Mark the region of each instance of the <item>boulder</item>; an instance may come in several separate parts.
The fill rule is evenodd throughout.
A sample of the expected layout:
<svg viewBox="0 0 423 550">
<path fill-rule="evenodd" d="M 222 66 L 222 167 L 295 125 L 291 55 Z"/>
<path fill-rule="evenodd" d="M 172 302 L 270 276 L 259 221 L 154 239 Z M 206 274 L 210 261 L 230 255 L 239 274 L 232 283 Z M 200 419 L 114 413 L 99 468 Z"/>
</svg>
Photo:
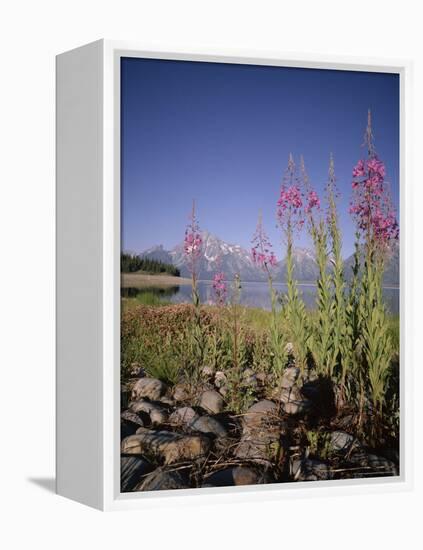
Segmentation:
<svg viewBox="0 0 423 550">
<path fill-rule="evenodd" d="M 214 384 L 218 389 L 221 388 L 226 385 L 227 381 L 227 377 L 223 371 L 217 371 L 214 378 Z"/>
<path fill-rule="evenodd" d="M 192 424 L 191 423 L 195 420 L 199 418 L 198 414 L 192 407 L 181 407 L 177 409 L 170 415 L 169 420 L 170 423 L 180 426 Z"/>
<path fill-rule="evenodd" d="M 121 486 L 121 492 L 130 492 L 140 481 L 142 476 L 151 471 L 152 465 L 148 461 L 141 457 L 135 456 L 121 456 L 121 474 L 120 478 Z"/>
<path fill-rule="evenodd" d="M 173 407 L 175 404 L 174 400 L 166 396 L 164 396 L 159 399 L 159 402 L 170 407 Z"/>
<path fill-rule="evenodd" d="M 353 452 L 349 459 L 349 462 L 366 470 L 366 475 L 368 475 L 370 470 L 372 474 L 383 476 L 395 476 L 399 475 L 399 470 L 395 463 L 384 457 L 365 452 L 362 448 Z M 357 473 L 355 477 L 363 477 L 363 473 Z"/>
<path fill-rule="evenodd" d="M 278 405 L 272 401 L 266 400 L 261 400 L 250 407 L 247 411 L 243 418 L 243 431 L 241 439 L 235 451 L 235 456 L 241 459 L 267 463 L 270 461 L 279 460 L 283 451 L 281 444 L 281 439 L 282 423 L 278 413 Z"/>
<path fill-rule="evenodd" d="M 208 416 L 203 416 L 193 419 L 189 424 L 189 428 L 194 431 L 197 431 L 206 434 L 210 434 L 218 438 L 225 438 L 228 434 L 226 429 L 219 421 L 212 417 Z"/>
<path fill-rule="evenodd" d="M 153 491 L 164 490 L 183 489 L 190 488 L 188 477 L 179 471 L 164 471 L 159 468 L 147 476 L 140 484 L 135 487 L 134 491 Z"/>
<path fill-rule="evenodd" d="M 331 474 L 329 466 L 327 463 L 319 460 L 307 459 L 294 459 L 291 464 L 291 474 L 295 481 L 312 481 L 327 480 L 331 479 Z"/>
<path fill-rule="evenodd" d="M 132 401 L 142 398 L 147 398 L 153 401 L 159 400 L 166 392 L 166 385 L 161 381 L 157 379 L 153 378 L 139 378 L 132 387 Z"/>
<path fill-rule="evenodd" d="M 331 448 L 334 452 L 338 452 L 342 451 L 346 452 L 350 450 L 354 443 L 355 439 L 353 436 L 343 431 L 333 431 L 330 436 L 330 444 Z"/>
<path fill-rule="evenodd" d="M 186 401 L 191 398 L 191 393 L 189 385 L 185 383 L 182 382 L 175 385 L 173 391 L 173 399 L 177 402 L 181 402 Z"/>
<path fill-rule="evenodd" d="M 278 398 L 282 404 L 283 410 L 285 414 L 294 416 L 298 415 L 302 415 L 309 411 L 311 407 L 311 401 L 303 396 L 299 388 L 294 384 L 291 388 L 282 388 Z"/>
<path fill-rule="evenodd" d="M 293 366 L 286 368 L 285 371 L 284 370 L 280 383 L 280 387 L 283 389 L 289 389 L 293 387 L 296 383 L 299 377 L 301 372 L 299 368 L 294 366 Z"/>
<path fill-rule="evenodd" d="M 130 410 L 126 410 L 121 413 L 121 419 L 127 421 L 127 422 L 131 422 L 137 426 L 144 426 L 144 424 L 140 416 L 136 413 Z"/>
<path fill-rule="evenodd" d="M 121 450 L 122 454 L 153 455 L 164 460 L 164 464 L 168 464 L 180 461 L 189 461 L 204 457 L 209 451 L 211 444 L 209 439 L 204 435 L 187 435 L 179 434 L 162 430 L 158 431 L 143 428 L 139 428 L 136 434 L 129 436 L 122 441 Z"/>
<path fill-rule="evenodd" d="M 272 401 L 268 400 L 260 400 L 249 408 L 243 418 L 243 422 L 244 428 L 254 428 L 263 427 L 270 424 L 274 424 L 274 422 L 279 420 L 278 405 Z"/>
<path fill-rule="evenodd" d="M 205 366 L 201 369 L 201 373 L 204 378 L 209 379 L 213 377 L 215 373 L 215 369 L 211 366 Z"/>
<path fill-rule="evenodd" d="M 130 410 L 135 413 L 143 412 L 149 415 L 152 424 L 158 425 L 166 422 L 168 417 L 166 412 L 163 408 L 156 404 L 149 401 L 142 399 L 138 399 L 140 400 L 135 401 L 130 404 Z"/>
<path fill-rule="evenodd" d="M 258 470 L 243 466 L 235 466 L 237 467 L 226 468 L 213 473 L 205 478 L 201 487 L 219 487 L 243 485 L 252 485 L 261 484 L 269 482 L 269 478 L 266 473 Z"/>
<path fill-rule="evenodd" d="M 271 462 L 278 462 L 282 459 L 283 453 L 283 448 L 281 444 L 280 435 L 275 431 L 269 431 L 256 429 L 243 433 L 235 452 L 235 456 L 240 459 L 247 460 L 268 465 Z"/>
<path fill-rule="evenodd" d="M 200 399 L 199 406 L 208 412 L 213 414 L 217 414 L 223 411 L 224 406 L 224 402 L 222 397 L 217 391 L 213 390 L 208 390 L 203 392 Z"/>
<path fill-rule="evenodd" d="M 135 433 L 138 425 L 133 423 L 133 422 L 122 419 L 121 420 L 121 425 L 120 430 L 121 440 Z"/>
</svg>

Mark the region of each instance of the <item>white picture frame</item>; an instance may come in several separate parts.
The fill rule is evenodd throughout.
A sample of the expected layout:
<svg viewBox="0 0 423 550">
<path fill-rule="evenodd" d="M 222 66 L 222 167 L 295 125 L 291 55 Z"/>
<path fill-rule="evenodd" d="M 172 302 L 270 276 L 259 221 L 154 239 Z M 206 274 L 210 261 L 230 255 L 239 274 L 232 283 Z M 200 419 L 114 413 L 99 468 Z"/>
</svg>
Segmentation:
<svg viewBox="0 0 423 550">
<path fill-rule="evenodd" d="M 413 456 L 412 426 L 413 416 L 413 367 L 410 324 L 412 303 L 412 222 L 411 218 L 412 190 L 410 133 L 411 115 L 411 62 L 403 60 L 367 59 L 272 52 L 199 50 L 195 51 L 167 51 L 127 42 L 100 40 L 57 56 L 57 173 L 57 493 L 104 511 L 167 505 L 196 505 L 202 503 L 320 496 L 406 490 L 412 488 Z M 400 152 L 400 212 L 401 236 L 400 339 L 401 415 L 400 476 L 391 478 L 306 482 L 252 486 L 120 494 L 120 439 L 119 435 L 120 371 L 120 157 L 120 57 L 134 57 L 360 71 L 391 72 L 400 74 L 401 119 Z"/>
</svg>

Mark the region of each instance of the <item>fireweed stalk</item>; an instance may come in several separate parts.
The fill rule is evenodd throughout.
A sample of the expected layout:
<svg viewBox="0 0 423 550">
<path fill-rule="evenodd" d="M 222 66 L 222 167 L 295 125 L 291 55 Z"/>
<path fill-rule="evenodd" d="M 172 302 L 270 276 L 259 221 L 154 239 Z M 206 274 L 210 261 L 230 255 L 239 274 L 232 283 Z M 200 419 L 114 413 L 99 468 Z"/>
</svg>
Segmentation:
<svg viewBox="0 0 423 550">
<path fill-rule="evenodd" d="M 301 157 L 300 166 L 301 177 L 306 199 L 306 204 L 304 210 L 307 220 L 308 228 L 313 240 L 319 273 L 317 284 L 316 300 L 317 304 L 317 326 L 312 335 L 312 351 L 317 370 L 322 375 L 332 378 L 337 360 L 337 348 L 336 333 L 333 320 L 333 306 L 331 286 L 331 277 L 327 270 L 329 259 L 326 226 L 320 210 L 320 199 L 311 184 L 306 170 L 303 157 Z"/>
<path fill-rule="evenodd" d="M 198 289 L 198 283 L 199 265 L 203 252 L 203 242 L 198 222 L 196 218 L 195 207 L 195 202 L 193 201 L 192 209 L 189 223 L 185 231 L 184 244 L 184 253 L 187 265 L 191 275 L 192 294 L 192 298 L 194 309 L 192 336 L 193 337 L 196 359 L 198 362 L 197 369 L 191 374 L 195 374 L 202 362 L 204 357 L 204 340 L 201 322 L 201 314 L 200 299 Z"/>
<path fill-rule="evenodd" d="M 273 282 L 272 269 L 277 265 L 277 260 L 272 250 L 272 246 L 268 237 L 263 228 L 262 215 L 260 211 L 256 229 L 252 241 L 251 253 L 253 262 L 264 271 L 267 277 L 271 302 L 270 340 L 273 354 L 275 375 L 281 376 L 285 367 L 287 361 L 286 342 L 279 326 L 277 311 L 277 294 L 273 286 Z"/>
<path fill-rule="evenodd" d="M 220 271 L 214 274 L 212 285 L 213 294 L 214 302 L 219 306 L 223 306 L 226 304 L 227 296 L 227 286 L 225 278 L 225 274 Z"/>
<path fill-rule="evenodd" d="M 332 323 L 333 327 L 333 353 L 334 367 L 336 364 L 341 367 L 339 373 L 342 393 L 344 393 L 344 389 L 348 368 L 350 368 L 352 359 L 351 354 L 354 348 L 347 319 L 345 292 L 344 262 L 342 256 L 342 242 L 337 209 L 337 199 L 339 195 L 336 182 L 335 167 L 333 155 L 331 153 L 329 161 L 328 179 L 326 187 L 328 206 L 327 219 L 329 231 L 331 260 L 333 267 L 332 277 L 333 281 Z"/>
<path fill-rule="evenodd" d="M 375 410 L 381 415 L 388 381 L 392 352 L 392 342 L 389 334 L 385 308 L 382 299 L 382 283 L 385 259 L 393 244 L 399 238 L 398 226 L 385 179 L 385 164 L 378 158 L 374 145 L 371 121 L 371 114 L 369 110 L 365 139 L 367 150 L 367 158 L 359 160 L 353 170 L 353 179 L 352 184 L 353 194 L 350 210 L 355 219 L 358 230 L 364 242 L 364 269 L 360 302 L 362 342 L 367 366 L 367 375 L 371 390 L 372 403 Z"/>
<path fill-rule="evenodd" d="M 297 363 L 303 374 L 307 365 L 308 343 L 308 336 L 307 319 L 304 304 L 298 293 L 297 284 L 293 276 L 294 265 L 293 260 L 293 242 L 294 234 L 302 229 L 304 222 L 302 210 L 303 200 L 300 184 L 292 154 L 290 154 L 287 168 L 284 175 L 277 204 L 277 219 L 286 243 L 286 261 L 287 269 L 286 274 L 287 294 L 283 312 L 290 328 L 294 346 L 294 353 Z"/>
</svg>

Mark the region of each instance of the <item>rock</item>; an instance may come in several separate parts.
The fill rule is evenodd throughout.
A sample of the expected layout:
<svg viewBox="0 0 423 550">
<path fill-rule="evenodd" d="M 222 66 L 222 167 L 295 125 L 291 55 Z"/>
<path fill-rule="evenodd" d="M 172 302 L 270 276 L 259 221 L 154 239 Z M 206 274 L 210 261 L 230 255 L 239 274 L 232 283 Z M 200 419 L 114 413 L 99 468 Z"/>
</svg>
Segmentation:
<svg viewBox="0 0 423 550">
<path fill-rule="evenodd" d="M 311 401 L 303 396 L 299 388 L 294 384 L 290 389 L 282 388 L 281 393 L 280 391 L 279 399 L 283 405 L 283 410 L 286 414 L 291 415 L 301 415 L 309 411 L 311 407 Z"/>
<path fill-rule="evenodd" d="M 283 448 L 280 439 L 280 435 L 275 431 L 269 431 L 258 429 L 254 429 L 243 434 L 235 452 L 235 457 L 242 459 L 267 464 L 270 462 L 280 461 L 283 453 Z"/>
<path fill-rule="evenodd" d="M 129 372 L 131 377 L 140 377 L 144 375 L 145 374 L 144 371 L 141 366 L 140 363 L 136 362 L 135 362 L 131 364 Z"/>
<path fill-rule="evenodd" d="M 248 460 L 267 463 L 271 461 L 280 459 L 283 451 L 280 440 L 282 425 L 278 412 L 278 407 L 276 403 L 268 400 L 261 400 L 250 407 L 247 411 L 243 418 L 243 433 L 240 441 L 235 453 L 236 457 Z"/>
<path fill-rule="evenodd" d="M 189 387 L 188 384 L 182 382 L 175 385 L 173 391 L 173 398 L 176 402 L 180 402 L 188 400 L 191 396 L 191 392 Z"/>
<path fill-rule="evenodd" d="M 199 406 L 208 412 L 213 414 L 217 414 L 223 411 L 224 403 L 222 396 L 214 390 L 208 390 L 203 392 L 200 399 Z"/>
<path fill-rule="evenodd" d="M 224 397 L 228 394 L 229 390 L 227 386 L 221 386 L 223 387 L 219 388 L 219 393 Z"/>
<path fill-rule="evenodd" d="M 135 383 L 132 388 L 132 400 L 136 400 L 142 398 L 147 398 L 153 401 L 159 400 L 163 396 L 166 391 L 166 385 L 161 381 L 157 379 L 153 378 L 139 378 Z"/>
<path fill-rule="evenodd" d="M 331 475 L 329 465 L 323 461 L 308 459 L 297 459 L 291 462 L 291 474 L 295 481 L 312 481 L 327 480 L 331 479 Z"/>
<path fill-rule="evenodd" d="M 223 387 L 227 382 L 227 378 L 224 372 L 222 371 L 217 371 L 214 378 L 214 384 L 218 389 Z"/>
<path fill-rule="evenodd" d="M 130 410 L 126 410 L 121 413 L 121 419 L 125 420 L 134 424 L 138 426 L 144 426 L 144 424 L 142 420 L 139 415 L 134 412 Z"/>
<path fill-rule="evenodd" d="M 390 475 L 395 476 L 399 475 L 399 471 L 395 464 L 391 461 L 383 457 L 371 454 L 368 454 L 368 463 L 371 468 L 382 475 Z"/>
<path fill-rule="evenodd" d="M 160 431 L 151 430 L 144 428 L 139 428 L 136 434 L 129 436 L 122 441 L 121 448 L 122 453 L 127 454 L 145 455 L 149 456 L 151 454 L 163 459 L 166 465 L 178 461 L 191 461 L 205 456 L 208 452 L 210 448 L 210 440 L 204 435 L 183 435 L 162 430 Z"/>
<path fill-rule="evenodd" d="M 130 410 L 135 413 L 143 412 L 149 415 L 152 424 L 158 425 L 166 422 L 168 417 L 166 412 L 163 408 L 156 404 L 150 402 L 143 399 L 138 399 L 140 400 L 135 401 L 130 404 Z"/>
<path fill-rule="evenodd" d="M 355 440 L 353 436 L 343 431 L 335 431 L 331 433 L 330 443 L 332 450 L 336 452 L 343 451 L 348 451 L 352 446 Z"/>
<path fill-rule="evenodd" d="M 180 407 L 171 414 L 169 418 L 169 422 L 176 425 L 189 425 L 195 420 L 199 418 L 198 414 L 193 408 L 189 407 Z"/>
<path fill-rule="evenodd" d="M 168 406 L 173 407 L 175 404 L 174 400 L 171 399 L 171 398 L 164 396 L 160 398 L 159 401 L 161 403 Z"/>
<path fill-rule="evenodd" d="M 128 405 L 130 398 L 131 391 L 130 390 L 126 385 L 121 385 L 121 407 L 122 409 L 126 409 L 128 406 Z"/>
<path fill-rule="evenodd" d="M 189 424 L 189 428 L 194 431 L 197 431 L 206 434 L 211 434 L 216 437 L 221 438 L 227 437 L 228 434 L 226 428 L 218 421 L 214 418 L 209 416 L 202 416 L 195 419 Z"/>
<path fill-rule="evenodd" d="M 294 347 L 292 343 L 290 342 L 288 342 L 285 346 L 285 351 L 288 355 L 292 355 L 294 351 Z"/>
<path fill-rule="evenodd" d="M 121 474 L 120 478 L 121 488 L 121 492 L 126 492 L 130 491 L 140 482 L 141 476 L 151 471 L 152 465 L 148 461 L 143 458 L 135 456 L 121 456 Z"/>
<path fill-rule="evenodd" d="M 370 468 L 373 474 L 384 476 L 396 476 L 400 474 L 395 463 L 383 457 L 367 453 L 363 450 L 358 450 L 350 456 L 349 460 L 352 464 L 363 467 L 368 475 L 368 469 Z M 362 473 L 358 473 L 355 477 L 362 477 Z"/>
<path fill-rule="evenodd" d="M 201 371 L 202 376 L 207 379 L 211 378 L 213 377 L 215 373 L 215 369 L 213 367 L 209 366 L 204 366 Z"/>
<path fill-rule="evenodd" d="M 261 400 L 256 403 L 249 408 L 243 418 L 243 424 L 245 428 L 253 428 L 262 427 L 268 424 L 272 424 L 279 419 L 278 410 L 278 405 L 270 400 Z"/>
<path fill-rule="evenodd" d="M 280 386 L 283 389 L 289 389 L 293 387 L 297 381 L 300 375 L 300 370 L 298 367 L 292 366 L 287 368 L 286 368 L 283 374 L 281 379 Z"/>
<path fill-rule="evenodd" d="M 219 487 L 243 485 L 255 485 L 269 482 L 269 478 L 265 472 L 261 472 L 251 468 L 243 466 L 238 466 L 236 467 L 228 468 L 220 470 L 208 476 L 203 482 L 202 487 Z"/>
<path fill-rule="evenodd" d="M 164 490 L 183 489 L 190 488 L 189 482 L 187 476 L 179 472 L 181 471 L 163 471 L 159 468 L 147 476 L 139 485 L 135 487 L 134 491 L 153 491 Z"/>
<path fill-rule="evenodd" d="M 120 430 L 121 440 L 135 433 L 137 428 L 137 425 L 132 422 L 121 419 L 121 428 Z"/>
</svg>

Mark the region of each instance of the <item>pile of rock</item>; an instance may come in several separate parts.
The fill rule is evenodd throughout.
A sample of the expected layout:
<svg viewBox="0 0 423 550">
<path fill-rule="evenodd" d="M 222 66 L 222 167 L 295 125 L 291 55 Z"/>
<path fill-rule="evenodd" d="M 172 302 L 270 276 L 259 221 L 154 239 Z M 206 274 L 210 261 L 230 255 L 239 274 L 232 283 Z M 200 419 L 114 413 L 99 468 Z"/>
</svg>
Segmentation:
<svg viewBox="0 0 423 550">
<path fill-rule="evenodd" d="M 337 472 L 350 472 L 347 477 L 359 477 L 365 475 L 398 475 L 398 469 L 393 461 L 366 451 L 347 429 L 328 428 L 326 457 L 310 456 L 308 448 L 304 442 L 308 419 L 318 410 L 319 386 L 302 380 L 299 369 L 294 366 L 287 368 L 271 393 L 266 395 L 266 375 L 255 374 L 250 368 L 243 372 L 243 383 L 251 388 L 256 401 L 244 414 L 238 415 L 226 410 L 225 397 L 228 387 L 227 374 L 207 367 L 202 368 L 203 386 L 195 389 L 183 380 L 170 389 L 160 380 L 144 376 L 133 380 L 131 387 L 126 386 L 121 417 L 121 492 L 215 487 L 293 481 L 317 481 L 335 479 L 340 476 Z"/>
</svg>

